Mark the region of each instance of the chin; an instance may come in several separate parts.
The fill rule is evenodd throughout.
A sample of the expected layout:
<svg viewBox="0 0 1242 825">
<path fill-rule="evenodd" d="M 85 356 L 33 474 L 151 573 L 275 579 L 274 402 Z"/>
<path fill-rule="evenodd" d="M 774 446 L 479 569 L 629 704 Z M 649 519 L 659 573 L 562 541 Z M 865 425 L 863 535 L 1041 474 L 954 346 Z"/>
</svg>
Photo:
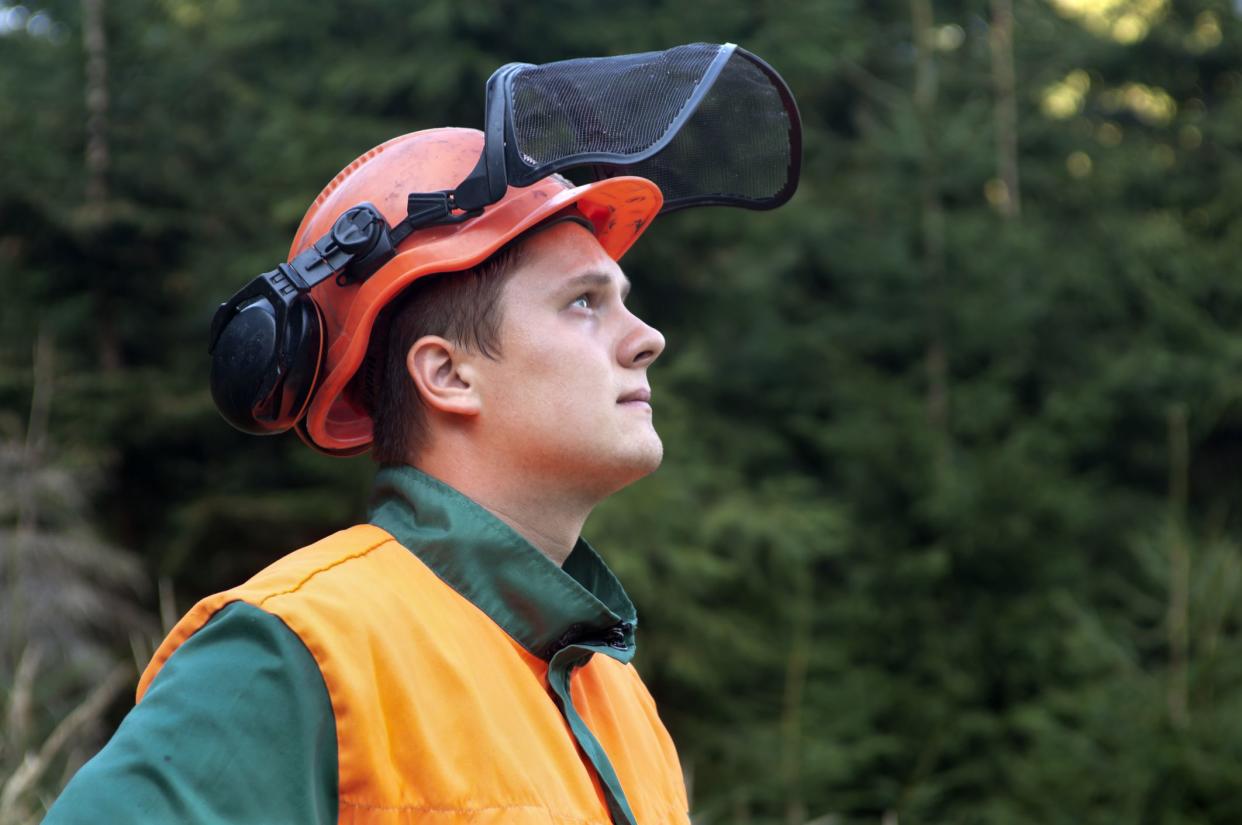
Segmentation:
<svg viewBox="0 0 1242 825">
<path fill-rule="evenodd" d="M 635 450 L 622 457 L 618 457 L 618 471 L 617 475 L 621 482 L 615 488 L 620 489 L 654 472 L 662 464 L 663 452 L 663 446 L 658 437 L 655 437 Z"/>
<path fill-rule="evenodd" d="M 615 493 L 655 471 L 661 463 L 664 449 L 658 438 L 646 443 L 633 445 L 626 451 L 595 452 L 592 460 L 585 462 L 563 461 L 559 467 L 563 480 L 569 482 L 573 488 L 585 492 L 589 491 L 590 497 L 601 500 Z"/>
<path fill-rule="evenodd" d="M 653 443 L 643 454 L 639 462 L 642 469 L 640 477 L 645 476 L 655 471 L 659 467 L 662 462 L 664 452 L 662 443 L 657 436 Z"/>
</svg>

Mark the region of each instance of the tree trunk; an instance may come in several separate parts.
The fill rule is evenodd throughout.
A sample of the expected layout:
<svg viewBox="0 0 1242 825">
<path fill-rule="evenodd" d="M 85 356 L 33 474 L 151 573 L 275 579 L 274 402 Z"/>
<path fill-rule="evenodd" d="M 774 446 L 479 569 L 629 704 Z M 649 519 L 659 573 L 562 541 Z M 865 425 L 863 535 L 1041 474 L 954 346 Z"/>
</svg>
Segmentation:
<svg viewBox="0 0 1242 825">
<path fill-rule="evenodd" d="M 1012 0 L 991 0 L 992 18 L 989 37 L 994 95 L 994 118 L 996 141 L 997 178 L 1002 184 L 1003 197 L 996 204 L 1003 217 L 1014 220 L 1020 213 L 1020 187 L 1019 180 L 1017 114 L 1013 49 L 1013 34 L 1014 28 Z"/>
<path fill-rule="evenodd" d="M 949 413 L 948 350 L 946 329 L 945 220 L 940 191 L 941 170 L 936 141 L 935 109 L 938 93 L 938 83 L 932 45 L 934 18 L 931 0 L 910 0 L 913 36 L 916 52 L 913 103 L 922 142 L 919 188 L 920 198 L 920 243 L 921 261 L 928 292 L 929 330 L 925 358 L 927 377 L 927 406 L 929 423 L 937 443 L 937 462 L 942 473 L 947 467 L 949 456 Z"/>
<path fill-rule="evenodd" d="M 41 327 L 37 336 L 34 349 L 32 397 L 25 441 L 22 449 L 20 468 L 21 481 L 17 489 L 17 518 L 4 572 L 5 598 L 9 606 L 10 623 L 6 630 L 4 657 L 15 661 L 19 651 L 26 647 L 27 632 L 24 603 L 25 599 L 24 580 L 32 554 L 29 545 L 38 528 L 38 486 L 36 478 L 43 461 L 53 388 L 55 349 L 52 337 Z"/>
<path fill-rule="evenodd" d="M 107 73 L 107 44 L 104 23 L 104 0 L 82 0 L 84 49 L 86 54 L 85 97 L 87 115 L 85 164 L 87 173 L 86 199 L 89 204 L 99 206 L 106 202 L 108 196 L 107 179 L 109 152 L 106 133 L 108 108 Z"/>
<path fill-rule="evenodd" d="M 793 583 L 792 623 L 789 652 L 787 657 L 782 720 L 782 770 L 785 793 L 786 822 L 790 825 L 803 825 L 806 820 L 806 807 L 802 789 L 801 764 L 802 740 L 802 713 L 811 645 L 813 610 L 813 582 L 811 569 L 804 569 Z"/>
<path fill-rule="evenodd" d="M 105 0 L 82 0 L 83 22 L 83 38 L 86 61 L 85 70 L 86 136 L 85 164 L 86 170 L 85 206 L 90 227 L 95 230 L 106 229 L 108 222 L 110 152 L 107 137 L 107 123 L 109 103 L 107 79 L 107 43 L 105 25 Z M 101 278 L 93 292 L 98 356 L 101 368 L 106 371 L 114 371 L 120 368 L 122 362 L 120 341 L 114 320 L 115 307 L 106 284 Z"/>
<path fill-rule="evenodd" d="M 1190 553 L 1187 539 L 1186 518 L 1189 490 L 1189 460 L 1187 415 L 1185 405 L 1175 404 L 1168 411 L 1169 467 L 1169 601 L 1167 611 L 1167 623 L 1169 650 L 1169 678 L 1167 690 L 1167 703 L 1171 723 L 1178 729 L 1185 728 L 1189 720 L 1188 695 Z"/>
</svg>

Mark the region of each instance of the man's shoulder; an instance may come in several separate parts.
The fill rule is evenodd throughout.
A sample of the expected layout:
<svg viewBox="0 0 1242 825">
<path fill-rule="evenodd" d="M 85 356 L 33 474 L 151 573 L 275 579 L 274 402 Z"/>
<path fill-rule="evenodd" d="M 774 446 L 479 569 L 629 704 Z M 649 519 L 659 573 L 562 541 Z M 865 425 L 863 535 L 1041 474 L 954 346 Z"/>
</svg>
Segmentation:
<svg viewBox="0 0 1242 825">
<path fill-rule="evenodd" d="M 241 600 L 262 607 L 270 600 L 300 592 L 313 584 L 324 584 L 358 572 L 359 562 L 366 559 L 375 560 L 376 551 L 395 541 L 391 535 L 382 529 L 370 524 L 359 524 L 342 530 L 287 554 L 260 571 L 245 583 L 226 592 L 228 600 Z"/>
<path fill-rule="evenodd" d="M 340 531 L 281 557 L 243 584 L 202 599 L 175 625 L 158 648 L 138 684 L 138 699 L 142 697 L 169 657 L 226 607 L 241 602 L 277 618 L 305 643 L 318 626 L 331 629 L 344 617 L 357 616 L 357 597 L 366 597 L 355 581 L 360 578 L 383 578 L 385 573 L 377 569 L 391 566 L 376 562 L 379 555 L 391 560 L 397 555 L 384 549 L 390 544 L 409 556 L 386 531 L 369 524 L 361 524 Z"/>
</svg>

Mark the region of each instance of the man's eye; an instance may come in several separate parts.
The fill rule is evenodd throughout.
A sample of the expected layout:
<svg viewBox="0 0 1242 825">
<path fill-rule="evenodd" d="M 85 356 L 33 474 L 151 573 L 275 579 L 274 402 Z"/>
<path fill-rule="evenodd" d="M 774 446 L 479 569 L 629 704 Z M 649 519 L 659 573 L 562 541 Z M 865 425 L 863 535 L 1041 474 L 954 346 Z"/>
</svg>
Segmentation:
<svg viewBox="0 0 1242 825">
<path fill-rule="evenodd" d="M 587 294 L 584 294 L 577 297 L 571 304 L 571 306 L 587 309 L 591 308 L 592 304 L 591 296 Z"/>
</svg>

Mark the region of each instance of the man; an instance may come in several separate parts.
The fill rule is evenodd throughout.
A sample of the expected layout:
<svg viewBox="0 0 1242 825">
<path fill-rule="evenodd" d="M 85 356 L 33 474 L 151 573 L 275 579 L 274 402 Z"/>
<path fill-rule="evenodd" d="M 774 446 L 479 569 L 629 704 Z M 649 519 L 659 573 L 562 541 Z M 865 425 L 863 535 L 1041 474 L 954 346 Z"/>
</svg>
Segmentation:
<svg viewBox="0 0 1242 825">
<path fill-rule="evenodd" d="M 674 748 L 633 668 L 635 612 L 619 583 L 578 533 L 596 503 L 659 466 L 663 447 L 653 427 L 647 369 L 664 348 L 663 337 L 624 306 L 629 283 L 580 210 L 621 196 L 649 220 L 660 207 L 659 190 L 643 180 L 622 179 L 576 188 L 551 177 L 537 187 L 510 195 L 498 208 L 526 204 L 508 242 L 469 270 L 422 279 L 388 309 L 386 345 L 370 347 L 381 381 L 352 390 L 374 412 L 375 456 L 380 461 L 370 525 L 355 527 L 285 557 L 240 588 L 203 600 L 171 632 L 139 684 L 140 701 L 102 752 L 82 769 L 50 812 L 46 822 L 687 822 L 685 792 Z M 434 130 L 396 138 L 347 168 L 316 202 L 305 224 L 336 207 L 328 200 L 385 202 L 393 182 L 433 171 L 440 189 L 463 177 L 482 146 L 479 132 Z M 602 232 L 606 244 L 628 246 L 641 229 L 630 228 Z"/>
<path fill-rule="evenodd" d="M 512 63 L 489 81 L 487 133 L 442 128 L 398 137 L 362 155 L 328 184 L 301 221 L 288 262 L 254 280 L 220 309 L 212 326 L 213 396 L 226 419 L 251 433 L 294 429 L 310 447 L 337 455 L 371 449 L 379 464 L 369 521 L 289 554 L 241 586 L 202 600 L 173 629 L 138 682 L 138 703 L 109 743 L 72 781 L 45 821 L 128 823 L 688 823 L 686 792 L 674 746 L 633 666 L 636 613 L 619 582 L 579 533 L 597 503 L 658 467 L 662 454 L 646 372 L 665 347 L 661 335 L 625 307 L 629 283 L 616 262 L 660 212 L 665 195 L 649 178 L 621 175 L 576 187 L 555 174 L 554 140 L 582 138 L 570 161 L 629 169 L 663 152 L 699 107 L 707 114 L 676 158 L 698 158 L 709 143 L 717 160 L 697 166 L 685 159 L 651 167 L 683 205 L 724 202 L 769 209 L 791 196 L 797 177 L 798 120 L 788 89 L 770 67 L 737 47 L 698 44 L 665 52 L 535 67 L 517 95 Z M 674 117 L 641 141 L 630 140 L 635 114 L 654 101 Z M 590 82 L 606 103 L 580 124 L 561 105 L 578 112 Z M 718 141 L 724 125 L 753 120 L 733 150 Z M 719 79 L 725 98 L 704 104 L 706 92 Z M 657 83 L 660 97 L 633 81 Z"/>
</svg>

